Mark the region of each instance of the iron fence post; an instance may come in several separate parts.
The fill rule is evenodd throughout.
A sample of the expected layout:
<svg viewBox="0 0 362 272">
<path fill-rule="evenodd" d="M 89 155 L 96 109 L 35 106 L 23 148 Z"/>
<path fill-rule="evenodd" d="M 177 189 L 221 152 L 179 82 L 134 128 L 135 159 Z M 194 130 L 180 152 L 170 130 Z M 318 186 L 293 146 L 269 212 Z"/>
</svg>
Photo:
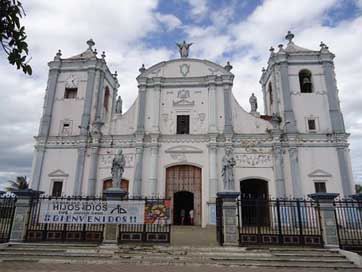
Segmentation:
<svg viewBox="0 0 362 272">
<path fill-rule="evenodd" d="M 279 244 L 282 244 L 283 242 L 282 228 L 281 221 L 280 206 L 280 202 L 279 198 L 276 199 L 277 215 L 278 232 L 278 240 Z"/>
</svg>

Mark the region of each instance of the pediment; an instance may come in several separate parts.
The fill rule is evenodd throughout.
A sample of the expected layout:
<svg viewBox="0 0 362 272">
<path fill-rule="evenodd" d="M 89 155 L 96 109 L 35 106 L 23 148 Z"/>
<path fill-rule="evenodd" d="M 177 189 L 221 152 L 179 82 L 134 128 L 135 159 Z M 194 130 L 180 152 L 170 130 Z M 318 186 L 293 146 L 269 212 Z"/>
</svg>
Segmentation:
<svg viewBox="0 0 362 272">
<path fill-rule="evenodd" d="M 154 78 L 152 77 L 169 78 L 178 78 L 201 77 L 209 76 L 213 75 L 218 76 L 225 75 L 232 76 L 233 74 L 220 65 L 206 60 L 195 59 L 189 58 L 185 58 L 181 59 L 178 59 L 167 61 L 162 62 L 150 67 L 143 72 L 139 77 Z"/>
<path fill-rule="evenodd" d="M 49 177 L 66 177 L 70 175 L 68 174 L 63 171 L 59 169 L 56 170 L 48 174 Z"/>
<path fill-rule="evenodd" d="M 329 173 L 323 170 L 319 169 L 318 169 L 314 171 L 307 175 L 310 177 L 313 178 L 321 178 L 332 177 L 332 174 Z"/>
<path fill-rule="evenodd" d="M 200 149 L 192 146 L 183 145 L 179 145 L 179 146 L 172 147 L 166 150 L 165 152 L 168 153 L 202 153 L 204 152 Z"/>
</svg>

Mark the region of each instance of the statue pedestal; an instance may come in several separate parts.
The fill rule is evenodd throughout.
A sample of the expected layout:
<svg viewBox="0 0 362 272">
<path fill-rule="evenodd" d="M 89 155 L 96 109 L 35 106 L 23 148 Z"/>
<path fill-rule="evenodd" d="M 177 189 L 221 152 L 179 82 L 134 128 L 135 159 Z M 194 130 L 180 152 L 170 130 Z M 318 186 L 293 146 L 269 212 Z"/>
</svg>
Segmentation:
<svg viewBox="0 0 362 272">
<path fill-rule="evenodd" d="M 223 231 L 224 243 L 223 245 L 228 246 L 238 246 L 239 235 L 238 231 L 237 216 L 237 199 L 240 194 L 239 192 L 226 191 L 228 192 L 221 192 L 217 193 L 217 197 L 222 199 L 222 210 L 223 218 L 222 222 L 223 226 L 222 227 Z"/>
<path fill-rule="evenodd" d="M 113 249 L 117 247 L 118 241 L 118 233 L 119 233 L 117 224 L 106 224 L 104 230 L 104 237 L 102 245 L 106 247 L 106 248 Z M 107 200 L 112 201 L 120 201 L 125 198 L 128 194 L 128 192 L 121 190 L 123 189 L 115 188 L 109 188 L 103 192 Z"/>
</svg>

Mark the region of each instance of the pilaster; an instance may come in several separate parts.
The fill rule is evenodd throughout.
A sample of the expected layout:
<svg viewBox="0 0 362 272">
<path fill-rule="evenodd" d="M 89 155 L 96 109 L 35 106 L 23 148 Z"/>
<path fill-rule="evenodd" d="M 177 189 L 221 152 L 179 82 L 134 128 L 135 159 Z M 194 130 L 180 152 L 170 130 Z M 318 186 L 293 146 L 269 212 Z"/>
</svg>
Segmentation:
<svg viewBox="0 0 362 272">
<path fill-rule="evenodd" d="M 209 133 L 216 133 L 217 131 L 217 115 L 216 96 L 216 81 L 215 83 L 216 76 L 209 76 L 209 88 L 208 86 L 209 94 L 209 104 L 208 102 L 209 108 Z"/>
<path fill-rule="evenodd" d="M 105 73 L 101 70 L 100 69 L 100 74 L 98 87 L 97 94 L 97 101 L 96 108 L 95 119 L 96 121 L 100 121 L 101 119 L 102 109 L 102 105 L 104 94 L 104 85 Z"/>
<path fill-rule="evenodd" d="M 231 85 L 225 85 L 223 86 L 224 94 L 224 122 L 225 120 L 224 127 L 224 133 L 228 134 L 232 134 L 233 133 L 232 116 L 231 96 Z"/>
<path fill-rule="evenodd" d="M 217 185 L 218 187 L 217 180 L 217 150 L 216 135 L 210 135 L 210 138 L 208 146 L 209 156 L 209 198 L 212 202 L 215 198 L 218 190 Z"/>
<path fill-rule="evenodd" d="M 148 194 L 151 196 L 155 196 L 157 195 L 158 181 L 158 170 L 159 152 L 158 135 L 151 135 L 151 144 L 150 149 L 151 153 L 150 162 L 150 170 L 149 179 Z"/>
<path fill-rule="evenodd" d="M 77 159 L 75 176 L 74 185 L 74 189 L 73 194 L 76 195 L 80 195 L 82 191 L 83 180 L 84 172 L 85 157 L 86 151 L 86 146 L 83 142 L 79 147 L 78 150 Z"/>
<path fill-rule="evenodd" d="M 301 183 L 300 171 L 298 157 L 298 149 L 295 147 L 291 147 L 288 149 L 290 164 L 291 176 L 293 192 L 293 197 L 298 198 L 303 197 L 303 195 Z"/>
<path fill-rule="evenodd" d="M 337 147 L 337 154 L 341 179 L 341 183 L 343 192 L 343 195 L 346 197 L 352 195 L 354 190 L 353 189 L 353 180 L 351 170 L 348 163 L 347 158 L 348 154 L 347 153 L 348 151 L 346 147 Z"/>
<path fill-rule="evenodd" d="M 40 186 L 40 182 L 42 170 L 44 159 L 45 154 L 45 150 L 44 146 L 35 146 L 34 163 L 31 186 L 33 190 L 39 190 Z"/>
<path fill-rule="evenodd" d="M 334 68 L 332 58 L 331 60 L 330 53 L 326 55 L 322 54 L 322 59 L 323 59 L 322 63 L 326 87 L 328 101 L 329 107 L 329 112 L 331 120 L 332 131 L 336 133 L 344 133 L 345 131 L 343 116 L 340 110 L 338 96 L 338 91 L 336 83 Z"/>
<path fill-rule="evenodd" d="M 81 122 L 80 131 L 80 135 L 84 136 L 88 136 L 89 127 L 90 123 L 90 117 L 92 105 L 92 101 L 94 88 L 96 71 L 95 68 L 89 68 L 88 71 L 88 78 L 87 82 L 86 91 L 84 102 L 83 112 Z"/>
</svg>

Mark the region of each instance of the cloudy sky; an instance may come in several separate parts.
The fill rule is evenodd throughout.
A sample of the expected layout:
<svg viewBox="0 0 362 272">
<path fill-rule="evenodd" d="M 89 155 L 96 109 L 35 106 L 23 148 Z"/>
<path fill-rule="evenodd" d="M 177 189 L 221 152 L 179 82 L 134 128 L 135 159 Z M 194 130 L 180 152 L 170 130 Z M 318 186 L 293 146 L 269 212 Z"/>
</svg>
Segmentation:
<svg viewBox="0 0 362 272">
<path fill-rule="evenodd" d="M 174 43 L 184 40 L 194 43 L 190 52 L 190 57 L 208 59 L 223 65 L 229 60 L 233 66 L 235 77 L 233 93 L 244 108 L 249 108 L 248 98 L 253 91 L 261 101 L 261 91 L 258 82 L 262 67 L 266 65 L 270 47 L 287 42 L 283 39 L 287 31 L 291 30 L 296 35 L 294 42 L 301 46 L 318 50 L 321 41 L 325 42 L 336 55 L 335 64 L 342 108 L 348 130 L 352 134 L 350 138 L 354 176 L 356 182 L 362 183 L 362 38 L 362 0 L 288 0 L 251 1 L 247 0 L 141 0 L 109 0 L 105 1 L 87 0 L 64 0 L 58 1 L 22 0 L 27 15 L 23 21 L 27 30 L 33 73 L 31 77 L 24 75 L 8 64 L 4 54 L 0 50 L 0 183 L 19 175 L 30 176 L 33 144 L 33 136 L 37 134 L 47 80 L 47 62 L 53 58 L 58 49 L 62 49 L 63 57 L 75 55 L 86 49 L 86 40 L 93 37 L 98 52 L 106 51 L 106 60 L 112 71 L 118 70 L 120 86 L 119 92 L 124 101 L 124 105 L 127 109 L 137 96 L 137 87 L 135 78 L 138 74 L 138 69 L 143 63 L 148 67 L 158 62 L 179 57 Z"/>
</svg>

